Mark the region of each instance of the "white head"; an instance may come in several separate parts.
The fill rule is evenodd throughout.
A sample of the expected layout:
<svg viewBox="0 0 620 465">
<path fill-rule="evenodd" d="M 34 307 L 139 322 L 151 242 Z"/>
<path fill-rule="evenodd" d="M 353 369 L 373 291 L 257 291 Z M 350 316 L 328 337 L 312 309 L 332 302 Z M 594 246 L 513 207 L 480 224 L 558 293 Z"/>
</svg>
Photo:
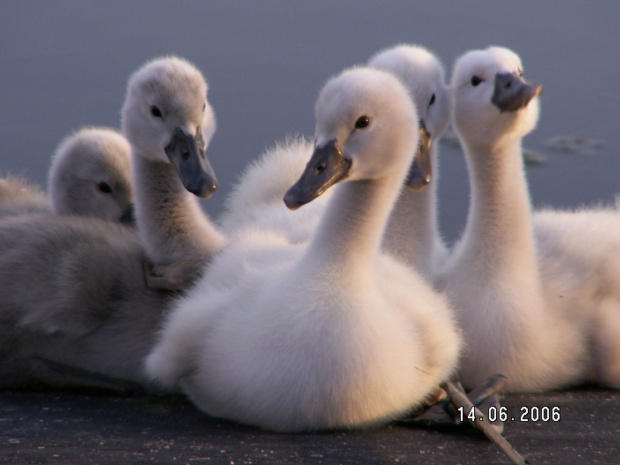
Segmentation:
<svg viewBox="0 0 620 465">
<path fill-rule="evenodd" d="M 329 80 L 320 93 L 315 108 L 316 124 L 314 153 L 299 181 L 286 193 L 285 202 L 289 208 L 297 208 L 313 199 L 337 182 L 375 179 L 393 174 L 402 180 L 412 159 L 418 140 L 417 128 L 418 122 L 417 113 L 407 91 L 398 79 L 389 73 L 369 68 L 360 67 L 350 69 Z"/>
<path fill-rule="evenodd" d="M 122 111 L 122 129 L 134 149 L 134 155 L 144 157 L 153 161 L 173 164 L 187 189 L 199 196 L 209 196 L 217 186 L 215 176 L 205 154 L 205 150 L 215 131 L 216 125 L 214 113 L 207 99 L 208 88 L 204 78 L 198 69 L 185 60 L 175 57 L 164 57 L 148 62 L 132 75 L 129 81 L 126 98 Z"/>
<path fill-rule="evenodd" d="M 455 61 L 451 85 L 453 96 L 453 121 L 455 130 L 467 144 L 493 146 L 500 146 L 504 141 L 521 138 L 535 127 L 538 119 L 539 111 L 538 97 L 542 90 L 542 86 L 526 83 L 522 78 L 522 65 L 519 57 L 513 51 L 499 47 L 490 47 L 484 50 L 474 50 L 463 55 Z"/>
<path fill-rule="evenodd" d="M 409 45 L 399 45 L 377 53 L 369 62 L 369 66 L 387 71 L 400 78 L 409 91 L 416 107 L 420 120 L 420 142 L 416 158 L 412 165 L 406 182 L 407 186 L 414 190 L 420 190 L 430 182 L 432 173 L 431 144 L 436 141 L 446 128 L 449 122 L 451 101 L 448 88 L 445 84 L 444 71 L 443 66 L 437 58 L 427 50 L 419 46 Z"/>
<path fill-rule="evenodd" d="M 450 99 L 449 88 L 445 85 L 444 69 L 440 61 L 431 53 L 423 47 L 412 45 L 399 45 L 379 52 L 369 60 L 369 66 L 387 71 L 398 77 L 406 86 L 412 97 L 420 119 L 430 134 L 433 141 L 437 139 L 447 127 L 450 117 Z"/>
<path fill-rule="evenodd" d="M 93 216 L 115 221 L 131 222 L 133 195 L 131 182 L 130 151 L 129 143 L 118 131 L 107 128 L 85 128 L 65 138 L 58 147 L 53 157 L 48 180 L 48 189 L 54 212 L 58 214 L 71 214 Z"/>
</svg>

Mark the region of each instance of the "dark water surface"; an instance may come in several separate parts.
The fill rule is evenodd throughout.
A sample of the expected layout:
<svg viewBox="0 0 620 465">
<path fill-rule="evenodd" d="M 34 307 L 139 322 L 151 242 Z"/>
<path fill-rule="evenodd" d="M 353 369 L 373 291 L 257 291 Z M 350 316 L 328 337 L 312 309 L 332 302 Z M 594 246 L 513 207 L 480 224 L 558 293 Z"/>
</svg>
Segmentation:
<svg viewBox="0 0 620 465">
<path fill-rule="evenodd" d="M 525 147 L 546 154 L 547 164 L 528 169 L 534 204 L 567 207 L 612 200 L 620 183 L 620 2 L 538 1 L 524 0 L 517 3 L 476 1 L 443 1 L 419 3 L 408 1 L 342 1 L 288 2 L 275 0 L 214 2 L 133 0 L 128 2 L 81 1 L 37 2 L 2 2 L 0 19 L 0 171 L 23 175 L 45 186 L 50 157 L 57 144 L 67 134 L 85 125 L 117 126 L 128 75 L 147 60 L 165 54 L 178 54 L 192 61 L 203 71 L 210 85 L 210 98 L 218 119 L 218 130 L 208 152 L 220 180 L 220 191 L 203 205 L 214 217 L 221 212 L 224 199 L 241 168 L 276 140 L 292 133 L 312 135 L 314 127 L 313 105 L 318 91 L 327 78 L 346 67 L 366 61 L 375 51 L 402 42 L 422 44 L 438 54 L 449 71 L 455 58 L 467 50 L 494 44 L 510 47 L 522 56 L 526 78 L 544 84 L 541 118 L 537 129 L 525 139 Z M 441 223 L 446 236 L 453 239 L 463 225 L 467 206 L 467 178 L 460 150 L 443 143 L 441 153 Z M 563 134 L 602 140 L 603 145 L 588 157 L 546 149 L 545 141 Z"/>
</svg>

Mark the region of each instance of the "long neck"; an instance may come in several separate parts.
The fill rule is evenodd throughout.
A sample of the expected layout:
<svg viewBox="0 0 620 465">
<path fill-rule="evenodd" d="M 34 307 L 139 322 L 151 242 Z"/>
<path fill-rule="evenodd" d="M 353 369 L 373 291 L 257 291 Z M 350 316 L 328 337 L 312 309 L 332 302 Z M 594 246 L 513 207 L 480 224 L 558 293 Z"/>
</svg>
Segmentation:
<svg viewBox="0 0 620 465">
<path fill-rule="evenodd" d="M 432 151 L 433 176 L 431 183 L 423 190 L 415 192 L 403 186 L 390 217 L 384 240 L 384 249 L 401 260 L 420 271 L 424 276 L 431 277 L 437 261 L 446 249 L 440 237 L 437 215 L 437 192 L 438 176 L 436 144 L 433 144 Z"/>
<path fill-rule="evenodd" d="M 524 275 L 523 270 L 529 270 L 528 276 L 536 277 L 536 265 L 535 244 L 532 230 L 531 207 L 522 157 L 521 139 L 511 139 L 496 147 L 477 147 L 464 144 L 470 176 L 471 199 L 467 223 L 463 237 L 456 252 L 471 263 L 477 263 L 481 268 L 478 272 L 488 272 L 493 274 Z"/>
<path fill-rule="evenodd" d="M 207 217 L 200 206 L 196 197 L 186 191 L 173 166 L 167 163 L 154 161 L 135 153 L 132 158 L 136 198 L 136 215 L 140 237 L 150 259 L 156 264 L 165 264 L 180 260 L 209 258 L 224 246 L 224 238 Z"/>
<path fill-rule="evenodd" d="M 389 213 L 393 205 L 402 180 L 381 179 L 349 182 L 336 187 L 336 191 L 330 201 L 326 211 L 307 251 L 303 266 L 313 269 L 314 265 L 323 270 L 342 271 L 342 276 L 348 280 L 354 280 L 358 277 L 367 278 L 372 275 L 373 266 L 379 252 Z"/>
</svg>

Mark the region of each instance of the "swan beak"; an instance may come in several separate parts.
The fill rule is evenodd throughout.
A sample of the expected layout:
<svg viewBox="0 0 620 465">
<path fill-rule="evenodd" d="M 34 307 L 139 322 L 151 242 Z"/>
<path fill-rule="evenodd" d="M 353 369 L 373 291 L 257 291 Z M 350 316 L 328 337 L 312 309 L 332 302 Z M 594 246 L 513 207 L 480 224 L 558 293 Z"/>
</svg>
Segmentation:
<svg viewBox="0 0 620 465">
<path fill-rule="evenodd" d="M 525 82 L 520 76 L 515 73 L 497 73 L 495 77 L 495 83 L 494 92 L 491 101 L 501 112 L 511 112 L 516 111 L 527 106 L 532 99 L 542 93 L 542 86 L 538 84 L 533 84 Z"/>
<path fill-rule="evenodd" d="M 312 156 L 299 180 L 288 190 L 284 197 L 284 201 L 287 207 L 291 210 L 295 210 L 323 194 L 329 187 L 344 179 L 347 175 L 351 166 L 351 161 L 344 156 L 334 139 L 319 147 L 315 146 Z"/>
<path fill-rule="evenodd" d="M 430 183 L 432 176 L 432 168 L 430 147 L 431 145 L 431 135 L 427 130 L 425 126 L 424 120 L 420 120 L 419 126 L 419 142 L 415 157 L 410 167 L 405 183 L 408 188 L 414 191 L 418 191 L 424 189 Z"/>
<path fill-rule="evenodd" d="M 165 147 L 165 151 L 170 161 L 175 168 L 185 188 L 190 192 L 201 198 L 209 198 L 215 191 L 218 185 L 215 173 L 205 153 L 205 144 L 202 136 L 202 132 L 199 127 L 195 138 L 180 128 L 175 128 L 172 139 L 169 144 Z"/>
<path fill-rule="evenodd" d="M 135 217 L 135 209 L 133 204 L 130 204 L 125 210 L 119 220 L 122 224 L 124 224 L 128 226 L 134 227 L 136 226 Z"/>
</svg>

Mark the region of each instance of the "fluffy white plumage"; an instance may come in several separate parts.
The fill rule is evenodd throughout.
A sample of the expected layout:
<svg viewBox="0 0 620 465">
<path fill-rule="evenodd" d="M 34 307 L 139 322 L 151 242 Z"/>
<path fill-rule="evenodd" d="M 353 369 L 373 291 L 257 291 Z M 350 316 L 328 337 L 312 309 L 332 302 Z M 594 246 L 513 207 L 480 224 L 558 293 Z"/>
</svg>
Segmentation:
<svg viewBox="0 0 620 465">
<path fill-rule="evenodd" d="M 439 232 L 437 216 L 438 152 L 437 141 L 447 126 L 450 116 L 450 97 L 448 88 L 444 82 L 444 70 L 439 60 L 423 47 L 411 45 L 399 45 L 379 52 L 370 59 L 369 66 L 389 72 L 398 77 L 408 90 L 418 111 L 418 115 L 431 135 L 431 153 L 433 169 L 432 182 L 424 190 L 414 192 L 404 186 L 392 213 L 385 235 L 384 248 L 402 261 L 417 269 L 430 279 L 434 276 L 438 267 L 445 259 L 448 252 Z M 310 239 L 326 207 L 332 192 L 328 192 L 303 209 L 292 211 L 282 209 L 282 199 L 286 191 L 302 173 L 312 149 L 312 144 L 301 137 L 288 139 L 262 154 L 260 158 L 246 169 L 229 196 L 225 213 L 220 220 L 224 230 L 230 235 L 244 226 L 251 225 L 283 233 L 293 242 L 303 242 Z"/>
<path fill-rule="evenodd" d="M 570 310 L 571 303 L 559 298 L 549 299 L 545 290 L 546 282 L 540 272 L 532 226 L 531 207 L 522 159 L 521 138 L 536 126 L 539 111 L 537 94 L 540 88 L 528 87 L 521 79 L 522 68 L 519 56 L 505 48 L 491 47 L 487 49 L 468 52 L 456 61 L 451 84 L 454 99 L 453 124 L 466 154 L 472 195 L 466 228 L 441 274 L 439 285 L 452 301 L 463 329 L 466 344 L 459 372 L 462 384 L 473 387 L 493 373 L 502 373 L 509 378 L 508 390 L 515 392 L 537 391 L 558 388 L 583 381 L 590 375 L 591 365 L 590 342 L 585 315 L 574 315 Z"/>
<path fill-rule="evenodd" d="M 383 231 L 417 144 L 417 115 L 405 89 L 392 75 L 376 70 L 355 67 L 330 80 L 320 93 L 316 108 L 316 154 L 332 146 L 340 148 L 342 159 L 351 161 L 345 182 L 336 187 L 311 242 L 293 245 L 285 234 L 253 228 L 238 231 L 236 238 L 215 258 L 207 273 L 187 295 L 178 301 L 156 347 L 147 360 L 147 370 L 152 376 L 171 387 L 180 387 L 206 413 L 280 431 L 295 431 L 368 425 L 398 417 L 421 402 L 455 369 L 461 340 L 445 300 L 431 289 L 416 273 L 380 251 Z M 367 115 L 370 122 L 366 128 L 356 130 L 356 120 Z"/>
<path fill-rule="evenodd" d="M 222 229 L 229 237 L 249 226 L 278 232 L 287 236 L 291 242 L 300 243 L 309 240 L 317 225 L 331 195 L 331 190 L 302 209 L 293 211 L 284 208 L 283 197 L 287 190 L 301 175 L 313 151 L 313 143 L 301 136 L 287 138 L 266 151 L 246 168 L 236 183 L 226 201 L 226 210 L 219 220 Z"/>
<path fill-rule="evenodd" d="M 573 211 L 541 210 L 534 214 L 534 229 L 541 276 L 547 301 L 563 308 L 565 312 L 582 325 L 581 329 L 588 341 L 591 354 L 593 380 L 610 387 L 620 388 L 620 234 L 620 216 L 616 209 L 600 207 Z"/>
</svg>

